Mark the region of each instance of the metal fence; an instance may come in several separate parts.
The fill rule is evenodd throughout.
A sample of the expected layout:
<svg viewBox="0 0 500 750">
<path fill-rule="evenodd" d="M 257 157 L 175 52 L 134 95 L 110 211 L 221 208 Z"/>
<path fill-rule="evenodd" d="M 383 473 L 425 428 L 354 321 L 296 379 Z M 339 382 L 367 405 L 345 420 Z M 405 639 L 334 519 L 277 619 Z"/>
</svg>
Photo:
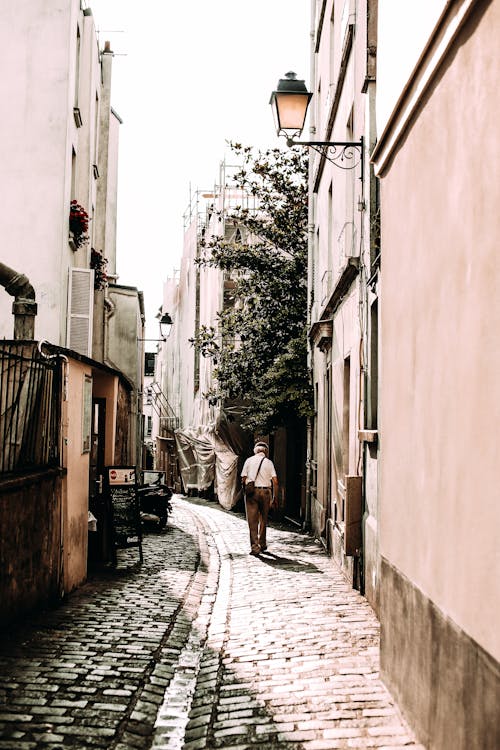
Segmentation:
<svg viewBox="0 0 500 750">
<path fill-rule="evenodd" d="M 46 359 L 39 352 L 34 344 L 0 341 L 0 474 L 19 473 L 29 470 L 40 469 L 59 465 L 60 410 L 60 366 L 57 359 Z"/>
</svg>

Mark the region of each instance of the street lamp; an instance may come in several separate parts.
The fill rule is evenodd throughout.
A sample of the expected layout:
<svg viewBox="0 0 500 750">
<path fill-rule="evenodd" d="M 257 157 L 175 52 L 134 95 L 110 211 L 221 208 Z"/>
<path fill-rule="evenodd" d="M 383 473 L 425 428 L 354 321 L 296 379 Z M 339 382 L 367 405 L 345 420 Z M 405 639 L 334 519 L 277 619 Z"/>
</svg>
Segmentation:
<svg viewBox="0 0 500 750">
<path fill-rule="evenodd" d="M 163 314 L 159 322 L 160 332 L 163 341 L 166 341 L 170 333 L 171 328 L 173 323 L 171 316 L 167 313 L 163 313 Z"/>
<path fill-rule="evenodd" d="M 162 337 L 158 339 L 138 338 L 138 341 L 151 342 L 165 342 L 169 336 L 171 328 L 173 324 L 172 318 L 168 313 L 164 313 L 160 316 L 161 308 L 160 311 L 156 316 L 159 320 L 160 335 Z"/>
<path fill-rule="evenodd" d="M 295 73 L 287 72 L 284 79 L 280 79 L 278 83 L 277 90 L 272 92 L 270 101 L 275 121 L 278 136 L 284 134 L 291 138 L 289 131 L 294 135 L 300 135 L 303 130 L 307 111 L 312 95 L 307 90 L 304 80 L 298 80 Z"/>
<path fill-rule="evenodd" d="M 296 136 L 300 137 L 304 127 L 307 111 L 312 95 L 307 89 L 303 80 L 298 80 L 295 72 L 287 72 L 284 78 L 279 80 L 276 90 L 272 92 L 270 101 L 276 125 L 277 136 L 286 136 L 288 146 L 307 146 L 312 148 L 324 158 L 342 169 L 352 169 L 361 163 L 361 179 L 363 182 L 364 152 L 363 136 L 357 142 L 307 141 L 301 141 L 293 140 Z"/>
</svg>

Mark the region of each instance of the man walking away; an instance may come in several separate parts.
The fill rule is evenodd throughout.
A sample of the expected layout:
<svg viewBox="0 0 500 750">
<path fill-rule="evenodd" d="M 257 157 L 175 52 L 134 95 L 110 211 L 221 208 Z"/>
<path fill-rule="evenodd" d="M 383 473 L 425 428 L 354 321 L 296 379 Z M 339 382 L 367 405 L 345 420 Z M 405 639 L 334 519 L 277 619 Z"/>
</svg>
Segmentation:
<svg viewBox="0 0 500 750">
<path fill-rule="evenodd" d="M 267 456 L 269 447 L 263 442 L 257 442 L 254 447 L 254 454 L 245 461 L 241 474 L 242 481 L 245 488 L 245 500 L 246 516 L 249 528 L 251 550 L 250 554 L 257 555 L 267 549 L 266 536 L 267 521 L 269 510 L 273 496 L 278 498 L 278 480 L 273 462 Z M 249 483 L 254 483 L 253 492 Z"/>
</svg>

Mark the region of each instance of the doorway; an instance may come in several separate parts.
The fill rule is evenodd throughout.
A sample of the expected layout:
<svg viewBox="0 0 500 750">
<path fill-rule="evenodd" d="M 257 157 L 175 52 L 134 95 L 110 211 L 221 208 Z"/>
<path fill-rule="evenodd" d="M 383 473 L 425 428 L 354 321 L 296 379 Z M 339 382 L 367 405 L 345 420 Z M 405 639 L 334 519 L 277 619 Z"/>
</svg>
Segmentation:
<svg viewBox="0 0 500 750">
<path fill-rule="evenodd" d="M 88 548 L 88 564 L 103 562 L 107 560 L 109 517 L 103 484 L 105 459 L 106 413 L 106 399 L 102 398 L 92 398 L 91 442 L 89 472 L 89 510 L 96 519 L 96 531 L 89 531 Z"/>
</svg>

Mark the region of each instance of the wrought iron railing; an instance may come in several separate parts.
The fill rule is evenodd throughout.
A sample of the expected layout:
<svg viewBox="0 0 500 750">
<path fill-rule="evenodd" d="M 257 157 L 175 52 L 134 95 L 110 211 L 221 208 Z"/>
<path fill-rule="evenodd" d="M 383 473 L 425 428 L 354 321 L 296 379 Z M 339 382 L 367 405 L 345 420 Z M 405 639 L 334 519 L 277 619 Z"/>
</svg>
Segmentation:
<svg viewBox="0 0 500 750">
<path fill-rule="evenodd" d="M 16 473 L 59 465 L 60 411 L 60 366 L 57 359 L 46 359 L 37 350 L 35 344 L 4 341 L 0 341 L 0 474 Z"/>
<path fill-rule="evenodd" d="M 175 413 L 166 396 L 157 382 L 153 382 L 148 388 L 148 394 L 151 398 L 153 408 L 159 418 L 160 424 L 160 435 L 164 436 L 173 431 L 179 428 L 179 419 Z"/>
<path fill-rule="evenodd" d="M 165 436 L 179 428 L 179 419 L 176 417 L 160 417 L 160 436 Z"/>
</svg>

